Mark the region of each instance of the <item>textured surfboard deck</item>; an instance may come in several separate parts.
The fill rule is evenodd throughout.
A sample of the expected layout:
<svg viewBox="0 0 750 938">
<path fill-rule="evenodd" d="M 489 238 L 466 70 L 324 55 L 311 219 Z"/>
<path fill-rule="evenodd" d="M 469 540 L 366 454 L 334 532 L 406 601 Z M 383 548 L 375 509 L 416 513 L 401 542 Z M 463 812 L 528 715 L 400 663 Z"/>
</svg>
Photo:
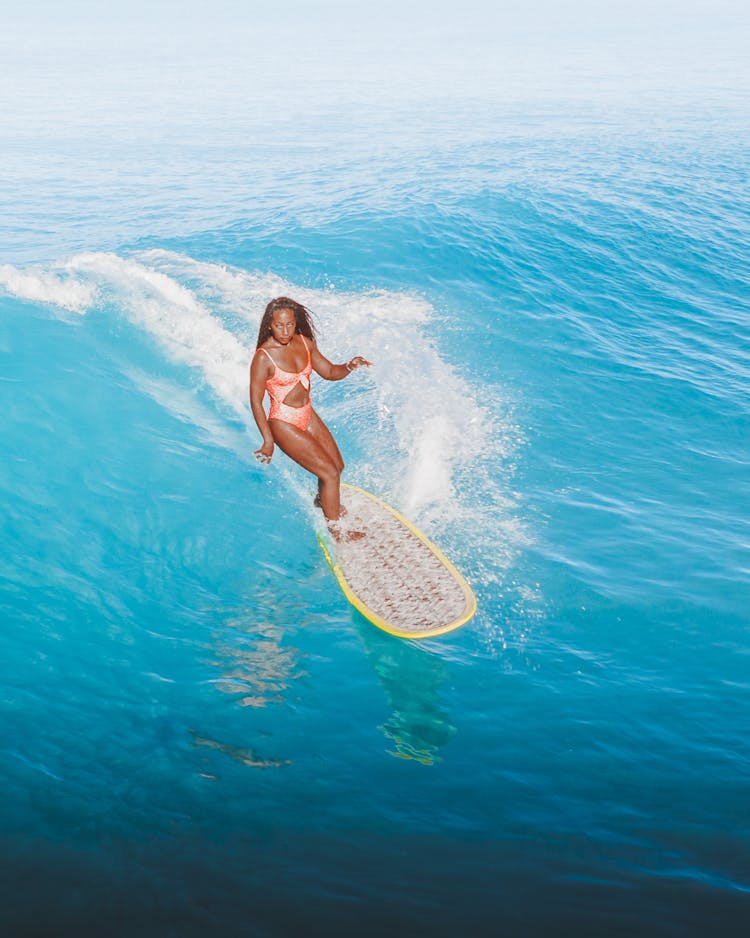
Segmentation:
<svg viewBox="0 0 750 938">
<path fill-rule="evenodd" d="M 476 602 L 469 584 L 441 551 L 400 514 L 376 496 L 350 485 L 342 484 L 341 490 L 348 528 L 366 532 L 364 539 L 334 543 L 321 537 L 321 546 L 346 597 L 368 620 L 385 631 L 400 637 L 416 639 L 443 634 L 463 626 L 476 612 Z"/>
</svg>

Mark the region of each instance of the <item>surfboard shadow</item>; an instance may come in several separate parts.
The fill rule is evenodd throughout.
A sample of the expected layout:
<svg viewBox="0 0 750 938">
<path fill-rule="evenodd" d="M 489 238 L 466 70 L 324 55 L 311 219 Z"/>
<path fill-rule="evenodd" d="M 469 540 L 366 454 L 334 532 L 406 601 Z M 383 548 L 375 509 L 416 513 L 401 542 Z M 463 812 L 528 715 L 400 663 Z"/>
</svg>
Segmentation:
<svg viewBox="0 0 750 938">
<path fill-rule="evenodd" d="M 395 747 L 387 752 L 395 757 L 431 765 L 440 760 L 440 750 L 452 740 L 457 731 L 440 699 L 440 688 L 447 678 L 446 666 L 442 660 L 422 647 L 388 635 L 378 630 L 358 615 L 355 624 L 367 656 L 384 691 L 391 711 L 390 716 L 379 728 Z"/>
</svg>

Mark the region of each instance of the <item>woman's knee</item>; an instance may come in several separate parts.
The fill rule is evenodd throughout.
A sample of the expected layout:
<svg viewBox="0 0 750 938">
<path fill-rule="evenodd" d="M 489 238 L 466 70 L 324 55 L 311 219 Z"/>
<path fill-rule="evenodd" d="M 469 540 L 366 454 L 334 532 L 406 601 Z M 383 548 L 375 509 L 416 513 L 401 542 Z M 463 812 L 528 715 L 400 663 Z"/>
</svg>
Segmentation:
<svg viewBox="0 0 750 938">
<path fill-rule="evenodd" d="M 338 484 L 340 479 L 341 471 L 336 463 L 331 461 L 324 466 L 320 468 L 318 475 L 320 479 L 323 483 L 327 483 Z"/>
</svg>

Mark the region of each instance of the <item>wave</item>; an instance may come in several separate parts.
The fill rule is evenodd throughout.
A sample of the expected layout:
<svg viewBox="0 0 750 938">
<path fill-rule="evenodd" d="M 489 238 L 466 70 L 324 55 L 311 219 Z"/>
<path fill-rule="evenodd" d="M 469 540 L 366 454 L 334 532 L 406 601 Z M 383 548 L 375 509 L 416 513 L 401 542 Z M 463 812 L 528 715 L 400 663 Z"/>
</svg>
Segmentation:
<svg viewBox="0 0 750 938">
<path fill-rule="evenodd" d="M 248 371 L 262 310 L 273 295 L 292 295 L 315 312 L 322 352 L 336 362 L 363 353 L 375 366 L 341 383 L 318 382 L 315 389 L 317 406 L 336 434 L 348 459 L 348 478 L 385 496 L 430 533 L 455 538 L 482 582 L 497 581 L 498 571 L 509 564 L 526 535 L 517 517 L 510 487 L 510 459 L 519 444 L 519 430 L 512 422 L 501 389 L 474 386 L 440 354 L 440 320 L 431 304 L 414 293 L 374 290 L 359 293 L 307 288 L 287 281 L 272 272 L 259 273 L 203 261 L 166 250 L 148 250 L 127 257 L 112 253 L 82 253 L 60 262 L 21 270 L 10 266 L 0 267 L 0 282 L 10 294 L 82 315 L 101 314 L 123 317 L 154 339 L 168 359 L 196 371 L 219 405 L 220 414 L 212 416 L 182 388 L 146 376 L 135 366 L 125 369 L 135 383 L 181 419 L 197 423 L 217 444 L 237 450 L 236 434 L 228 433 L 222 414 L 241 420 L 249 434 L 244 457 L 249 459 L 257 437 L 248 405 Z M 307 499 L 307 480 L 285 469 L 287 480 Z"/>
<path fill-rule="evenodd" d="M 65 270 L 57 271 L 40 269 L 25 271 L 9 265 L 0 265 L 0 285 L 9 293 L 21 299 L 44 304 L 51 304 L 73 312 L 83 313 L 95 303 L 96 295 L 93 285 L 84 283 Z"/>
</svg>

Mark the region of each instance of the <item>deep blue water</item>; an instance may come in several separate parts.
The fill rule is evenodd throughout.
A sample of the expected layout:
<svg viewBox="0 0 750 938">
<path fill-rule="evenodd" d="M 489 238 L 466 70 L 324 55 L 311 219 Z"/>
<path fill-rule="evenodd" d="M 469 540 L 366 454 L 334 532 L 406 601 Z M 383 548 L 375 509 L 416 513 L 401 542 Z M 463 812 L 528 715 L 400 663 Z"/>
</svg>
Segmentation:
<svg viewBox="0 0 750 938">
<path fill-rule="evenodd" d="M 475 59 L 432 82 L 424 59 L 395 65 L 390 84 L 369 60 L 307 56 L 305 81 L 233 58 L 226 69 L 175 46 L 159 54 L 131 37 L 104 50 L 72 36 L 4 45 L 9 68 L 0 266 L 0 320 L 2 767 L 0 917 L 5 935 L 249 936 L 315 934 L 742 935 L 750 924 L 750 643 L 750 207 L 746 78 L 730 55 L 680 70 L 691 57 L 653 58 L 648 73 L 596 57 L 539 77 L 518 53 L 504 73 Z M 409 515 L 455 560 L 477 592 L 479 613 L 463 630 L 416 644 L 382 635 L 346 604 L 317 545 L 312 481 L 278 454 L 268 470 L 251 458 L 259 439 L 247 407 L 247 369 L 264 303 L 286 292 L 316 311 L 321 349 L 336 361 L 364 353 L 376 367 L 335 385 L 314 384 L 315 402 L 342 445 L 349 480 L 377 492 Z"/>
</svg>

